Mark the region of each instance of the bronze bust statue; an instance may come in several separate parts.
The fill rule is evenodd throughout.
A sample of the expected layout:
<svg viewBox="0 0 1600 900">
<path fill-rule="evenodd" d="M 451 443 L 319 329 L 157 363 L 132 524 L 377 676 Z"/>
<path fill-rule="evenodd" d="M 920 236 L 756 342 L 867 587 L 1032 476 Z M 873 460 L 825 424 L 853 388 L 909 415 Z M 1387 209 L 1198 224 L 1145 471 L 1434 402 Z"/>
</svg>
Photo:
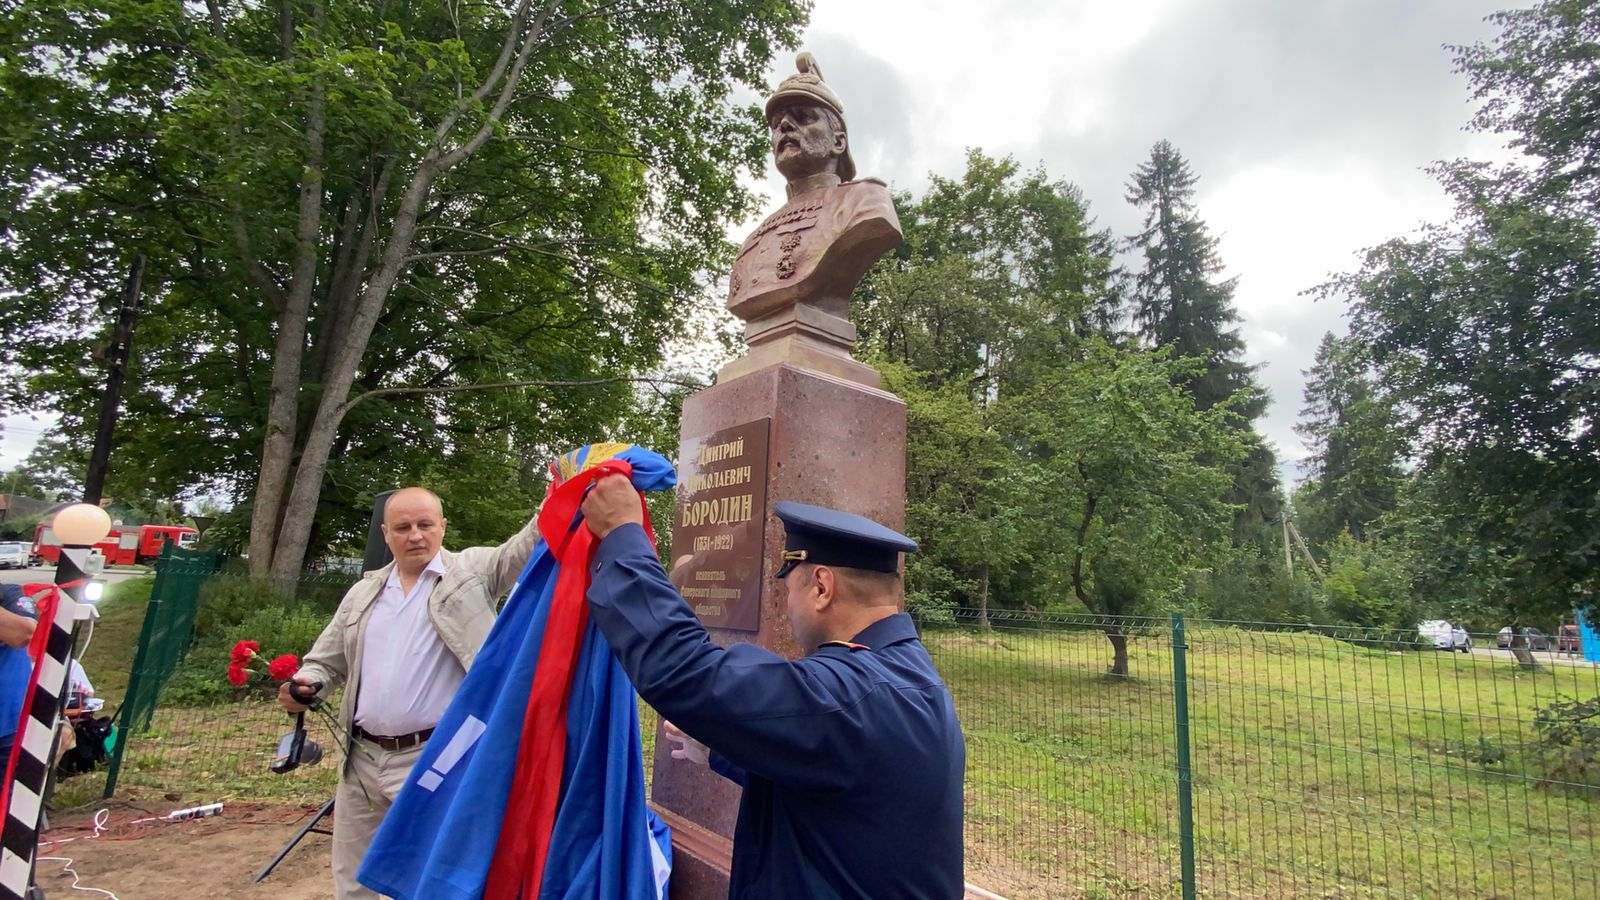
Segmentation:
<svg viewBox="0 0 1600 900">
<path fill-rule="evenodd" d="M 747 355 L 721 370 L 719 382 L 779 362 L 787 362 L 877 386 L 876 371 L 849 358 L 856 331 L 847 318 L 850 293 L 873 262 L 903 239 L 887 186 L 877 179 L 856 180 L 842 103 L 824 81 L 812 55 L 803 52 L 797 59 L 798 73 L 784 80 L 765 106 L 774 162 L 787 181 L 788 202 L 759 225 L 742 245 L 730 275 L 728 309 L 746 322 Z"/>
</svg>

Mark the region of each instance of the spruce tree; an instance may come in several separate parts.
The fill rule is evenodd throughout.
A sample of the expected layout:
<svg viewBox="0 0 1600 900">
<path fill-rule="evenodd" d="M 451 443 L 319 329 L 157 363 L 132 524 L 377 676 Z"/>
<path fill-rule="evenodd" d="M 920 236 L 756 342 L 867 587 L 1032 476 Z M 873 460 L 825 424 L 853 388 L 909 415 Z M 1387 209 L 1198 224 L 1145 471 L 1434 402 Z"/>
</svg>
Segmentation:
<svg viewBox="0 0 1600 900">
<path fill-rule="evenodd" d="M 1245 345 L 1237 329 L 1239 318 L 1232 301 L 1237 279 L 1224 279 L 1216 241 L 1197 212 L 1194 200 L 1197 179 L 1180 152 L 1165 139 L 1153 146 L 1150 158 L 1136 169 L 1125 199 L 1144 211 L 1143 229 L 1128 239 L 1128 246 L 1143 253 L 1144 266 L 1133 275 L 1133 318 L 1139 334 L 1150 346 L 1171 348 L 1175 356 L 1198 359 L 1202 366 L 1183 383 L 1198 409 L 1204 411 L 1232 398 L 1238 429 L 1248 432 L 1249 452 L 1243 461 L 1234 464 L 1234 486 L 1228 499 L 1241 507 L 1235 519 L 1235 543 L 1242 546 L 1260 537 L 1262 527 L 1282 514 L 1277 485 L 1275 453 L 1254 431 L 1253 422 L 1263 414 L 1270 399 L 1254 380 L 1254 368 L 1241 361 Z"/>
<path fill-rule="evenodd" d="M 1405 441 L 1392 403 L 1380 393 L 1374 373 L 1360 342 L 1339 339 L 1330 333 L 1323 337 L 1311 368 L 1305 371 L 1304 403 L 1296 429 L 1311 452 L 1306 462 L 1306 480 L 1295 496 L 1301 531 L 1314 546 L 1322 547 L 1343 532 L 1364 541 L 1372 524 L 1396 506 L 1398 489 L 1403 477 L 1399 463 Z"/>
<path fill-rule="evenodd" d="M 1221 279 L 1222 266 L 1215 239 L 1199 217 L 1194 202 L 1196 178 L 1177 149 L 1163 139 L 1152 148 L 1150 159 L 1139 166 L 1128 189 L 1127 200 L 1145 211 L 1144 228 L 1129 239 L 1129 246 L 1142 252 L 1145 266 L 1135 274 L 1133 290 L 1134 320 L 1140 335 L 1152 346 L 1172 348 L 1176 356 L 1203 359 L 1206 367 L 1188 386 L 1199 410 L 1207 410 L 1245 388 L 1251 391 L 1248 401 L 1239 408 L 1243 419 L 1253 421 L 1266 409 L 1267 397 L 1254 382 L 1253 368 L 1240 361 L 1245 346 L 1236 326 L 1239 318 L 1232 301 L 1237 279 Z"/>
</svg>

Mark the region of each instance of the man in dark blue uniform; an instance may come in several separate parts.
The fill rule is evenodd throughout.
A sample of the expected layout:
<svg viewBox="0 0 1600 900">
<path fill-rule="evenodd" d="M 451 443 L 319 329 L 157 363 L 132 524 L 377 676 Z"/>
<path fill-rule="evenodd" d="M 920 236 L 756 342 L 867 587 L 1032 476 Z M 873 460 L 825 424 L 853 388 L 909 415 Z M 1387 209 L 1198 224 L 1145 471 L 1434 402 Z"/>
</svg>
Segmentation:
<svg viewBox="0 0 1600 900">
<path fill-rule="evenodd" d="M 639 497 L 625 477 L 606 476 L 596 484 L 582 507 L 588 526 L 600 540 L 588 597 L 594 619 L 642 697 L 685 734 L 710 748 L 713 769 L 744 786 L 735 833 L 730 898 L 960 898 L 963 892 L 962 844 L 964 744 L 950 696 L 901 605 L 900 552 L 916 550 L 915 542 L 863 517 L 801 504 L 779 503 L 775 511 L 788 531 L 783 565 L 776 575 L 785 585 L 788 615 L 806 658 L 791 661 L 749 643 L 718 647 L 670 582 L 643 530 Z"/>
<path fill-rule="evenodd" d="M 23 594 L 21 586 L 12 584 L 0 584 L 0 770 L 4 766 L 15 739 L 17 724 L 26 701 L 33 664 L 26 650 L 36 627 L 36 613 L 32 600 Z"/>
</svg>

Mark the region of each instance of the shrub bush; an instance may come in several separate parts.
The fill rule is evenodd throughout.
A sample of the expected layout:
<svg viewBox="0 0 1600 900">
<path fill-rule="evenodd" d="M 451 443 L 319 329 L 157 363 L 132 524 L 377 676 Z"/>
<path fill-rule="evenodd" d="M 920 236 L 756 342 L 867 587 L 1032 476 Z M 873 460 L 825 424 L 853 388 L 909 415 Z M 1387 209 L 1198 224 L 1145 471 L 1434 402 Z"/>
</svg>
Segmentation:
<svg viewBox="0 0 1600 900">
<path fill-rule="evenodd" d="M 954 610 L 959 606 L 955 596 L 966 587 L 952 571 L 936 562 L 917 556 L 908 559 L 905 579 L 907 611 L 922 624 L 948 624 L 954 622 Z"/>
<path fill-rule="evenodd" d="M 222 634 L 238 625 L 255 612 L 266 609 L 286 609 L 296 605 L 294 600 L 268 580 L 220 574 L 208 579 L 200 588 L 196 613 L 194 635 L 197 641 Z"/>
<path fill-rule="evenodd" d="M 1535 710 L 1534 725 L 1538 735 L 1533 748 L 1545 771 L 1545 781 L 1564 781 L 1593 784 L 1600 779 L 1600 696 L 1586 700 L 1560 699 L 1549 705 Z"/>
<path fill-rule="evenodd" d="M 303 655 L 312 645 L 327 623 L 327 615 L 316 610 L 303 607 L 270 606 L 247 611 L 237 622 L 215 633 L 199 638 L 182 661 L 163 691 L 163 704 L 202 705 L 240 700 L 253 695 L 268 698 L 276 696 L 276 685 L 262 686 L 256 678 L 245 688 L 237 688 L 227 682 L 225 675 L 230 661 L 230 652 L 239 640 L 254 640 L 260 644 L 262 655 L 270 659 L 284 653 Z"/>
<path fill-rule="evenodd" d="M 359 576 L 340 573 L 330 573 L 302 579 L 297 587 L 296 602 L 302 608 L 317 612 L 327 619 L 337 608 L 339 603 L 352 584 L 358 580 Z"/>
<path fill-rule="evenodd" d="M 1420 617 L 1412 602 L 1409 577 L 1398 553 L 1379 540 L 1357 541 L 1343 533 L 1330 545 L 1328 571 L 1323 585 L 1327 606 L 1334 622 L 1365 627 L 1406 628 L 1413 627 Z"/>
<path fill-rule="evenodd" d="M 1233 559 L 1197 579 L 1194 592 L 1196 606 L 1207 617 L 1220 620 L 1246 622 L 1270 622 L 1292 624 L 1326 623 L 1330 619 L 1322 605 L 1319 593 L 1304 566 L 1298 567 L 1292 575 L 1284 570 L 1281 559 L 1269 559 L 1254 551 L 1243 551 Z"/>
</svg>

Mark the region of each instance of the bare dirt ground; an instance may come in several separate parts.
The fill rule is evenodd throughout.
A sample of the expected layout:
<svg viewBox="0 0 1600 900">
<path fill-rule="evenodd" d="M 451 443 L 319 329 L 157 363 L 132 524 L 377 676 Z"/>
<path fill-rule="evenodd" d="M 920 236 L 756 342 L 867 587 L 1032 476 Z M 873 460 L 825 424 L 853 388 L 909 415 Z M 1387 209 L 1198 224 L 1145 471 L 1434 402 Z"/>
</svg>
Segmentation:
<svg viewBox="0 0 1600 900">
<path fill-rule="evenodd" d="M 123 900 L 212 900 L 218 898 L 271 898 L 275 900 L 331 900 L 333 892 L 329 864 L 329 837 L 310 833 L 262 884 L 251 884 L 251 880 L 317 811 L 314 807 L 229 803 L 220 815 L 185 822 L 132 824 L 138 819 L 171 812 L 171 805 L 151 807 L 112 802 L 105 817 L 106 829 L 94 838 L 94 811 L 53 816 L 51 831 L 43 836 L 39 857 L 71 857 L 81 887 L 103 889 Z M 40 860 L 35 879 L 48 897 L 98 896 L 70 890 L 74 879 L 63 871 L 63 863 Z"/>
</svg>

